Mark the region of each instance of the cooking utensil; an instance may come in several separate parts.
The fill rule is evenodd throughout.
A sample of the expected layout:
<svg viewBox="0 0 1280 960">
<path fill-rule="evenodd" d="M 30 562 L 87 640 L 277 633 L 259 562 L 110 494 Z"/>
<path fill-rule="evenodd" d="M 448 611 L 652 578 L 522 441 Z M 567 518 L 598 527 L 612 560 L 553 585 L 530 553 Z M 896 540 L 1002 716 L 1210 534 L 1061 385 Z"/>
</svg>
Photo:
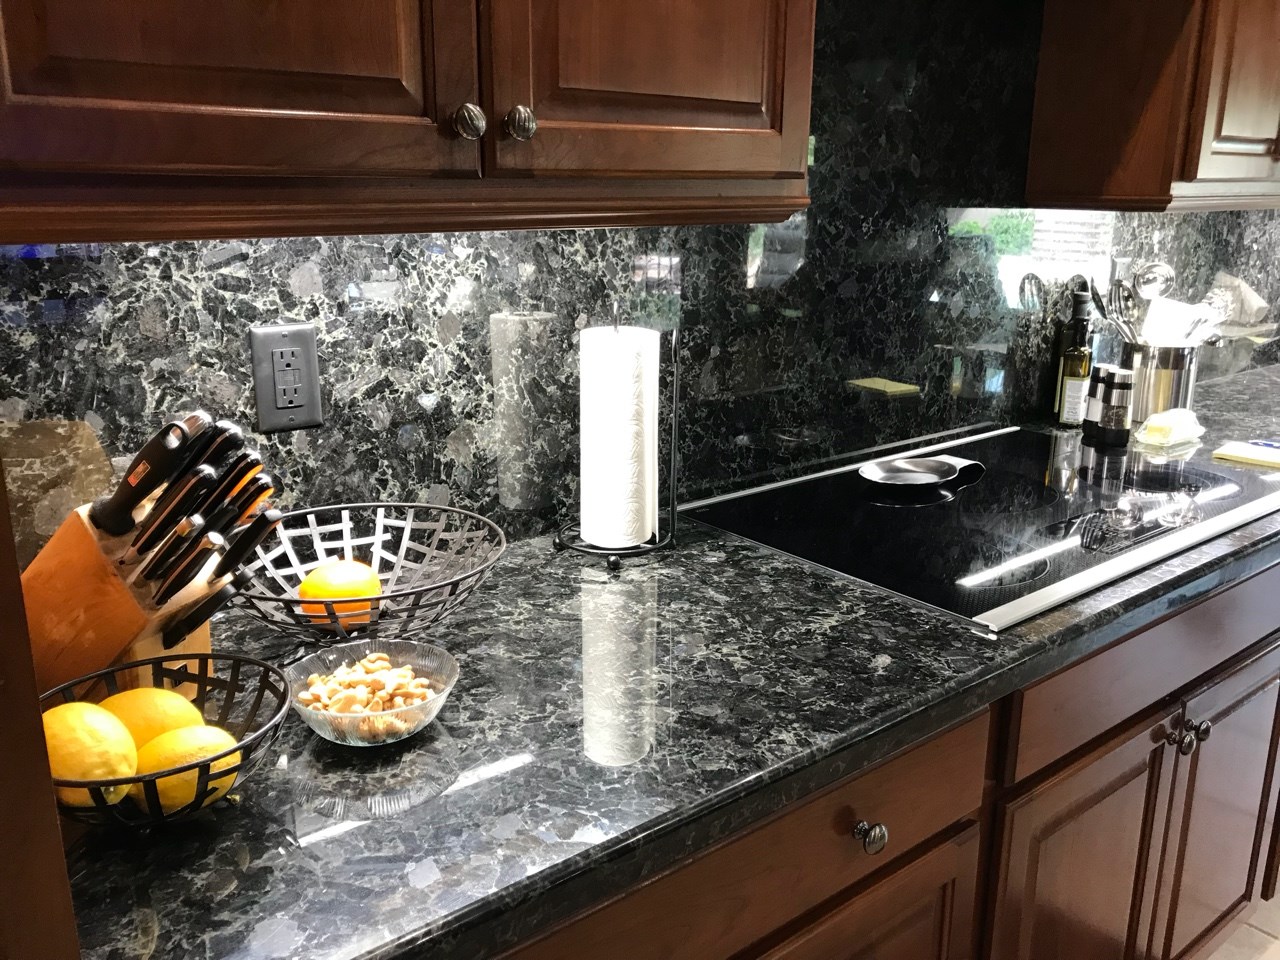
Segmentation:
<svg viewBox="0 0 1280 960">
<path fill-rule="evenodd" d="M 1095 309 L 1104 320 L 1109 319 L 1107 307 L 1095 283 L 1090 279 L 1089 284 L 1089 288 Z"/>
<path fill-rule="evenodd" d="M 263 463 L 256 450 L 241 451 L 233 457 L 220 474 L 214 486 L 198 506 L 197 511 L 207 517 L 212 516 L 222 504 L 230 502 L 238 491 L 263 468 Z"/>
<path fill-rule="evenodd" d="M 189 451 L 189 443 L 186 429 L 182 422 L 175 420 L 167 423 L 143 445 L 130 464 L 123 479 L 114 493 L 93 503 L 89 511 L 89 518 L 97 528 L 113 536 L 122 536 L 135 528 L 133 512 L 154 491 L 180 474 L 180 469 Z"/>
<path fill-rule="evenodd" d="M 260 505 L 275 493 L 276 489 L 273 477 L 265 472 L 261 472 L 254 476 L 235 495 L 230 502 L 236 512 L 237 522 L 244 523 Z"/>
<path fill-rule="evenodd" d="M 1031 312 L 1040 312 L 1047 303 L 1045 284 L 1039 276 L 1033 273 L 1027 273 L 1021 280 L 1019 284 L 1019 299 L 1022 309 Z"/>
<path fill-rule="evenodd" d="M 211 466 L 201 465 L 188 475 L 170 484 L 139 525 L 137 536 L 119 560 L 122 565 L 132 564 L 157 547 L 174 530 L 181 519 L 195 512 L 196 506 L 212 487 L 217 475 Z"/>
<path fill-rule="evenodd" d="M 1151 261 L 1139 265 L 1134 272 L 1132 286 L 1135 293 L 1144 300 L 1151 300 L 1157 297 L 1167 296 L 1173 288 L 1176 277 L 1174 270 L 1169 264 L 1159 261 Z"/>
<path fill-rule="evenodd" d="M 281 669 L 260 660 L 238 655 L 186 652 L 109 667 L 59 686 L 40 697 L 42 711 L 64 702 L 86 699 L 96 702 L 131 686 L 140 672 L 153 687 L 195 690 L 193 702 L 208 722 L 222 727 L 237 740 L 235 747 L 194 763 L 149 774 L 98 781 L 53 780 L 58 787 L 87 790 L 93 805 L 81 807 L 59 804 L 60 813 L 70 819 L 93 824 L 118 823 L 141 826 L 184 819 L 203 810 L 210 791 L 206 788 L 180 809 L 164 811 L 153 783 L 166 776 L 189 770 L 197 777 L 197 784 L 207 785 L 225 776 L 234 777 L 232 793 L 259 764 L 278 735 L 289 708 L 288 683 Z M 141 789 L 112 804 L 104 791 L 141 784 Z M 214 773 L 210 765 L 234 756 L 239 758 Z"/>
<path fill-rule="evenodd" d="M 897 485 L 940 485 L 956 477 L 959 473 L 959 466 L 950 459 L 925 457 L 923 458 L 902 458 L 865 464 L 859 468 L 858 473 L 862 478 L 874 483 Z"/>
<path fill-rule="evenodd" d="M 276 509 L 267 509 L 256 517 L 246 528 L 237 535 L 213 571 L 213 579 L 217 580 L 236 570 L 243 565 L 279 524 L 283 516 L 282 512 Z"/>
<path fill-rule="evenodd" d="M 242 448 L 245 442 L 242 430 L 231 421 L 220 420 L 204 430 L 197 436 L 188 456 L 181 469 L 182 473 L 189 472 L 201 464 L 208 464 L 217 467 L 226 457 Z"/>
<path fill-rule="evenodd" d="M 164 649 L 171 649 L 211 618 L 237 595 L 242 586 L 249 581 L 246 574 L 238 574 L 234 579 L 203 600 L 182 617 L 165 628 L 162 634 L 162 642 Z"/>
<path fill-rule="evenodd" d="M 172 570 L 154 595 L 155 606 L 163 606 L 181 590 L 194 580 L 215 552 L 225 548 L 225 539 L 217 533 L 205 533 L 199 540 L 186 545 L 175 559 Z"/>
<path fill-rule="evenodd" d="M 187 431 L 188 438 L 193 440 L 213 425 L 213 417 L 204 410 L 197 410 L 184 416 L 182 422 Z"/>
<path fill-rule="evenodd" d="M 152 582 L 163 580 L 176 558 L 187 545 L 199 539 L 206 529 L 205 521 L 201 515 L 193 514 L 180 521 L 169 536 L 153 553 L 138 571 L 137 578 L 143 581 Z"/>
</svg>

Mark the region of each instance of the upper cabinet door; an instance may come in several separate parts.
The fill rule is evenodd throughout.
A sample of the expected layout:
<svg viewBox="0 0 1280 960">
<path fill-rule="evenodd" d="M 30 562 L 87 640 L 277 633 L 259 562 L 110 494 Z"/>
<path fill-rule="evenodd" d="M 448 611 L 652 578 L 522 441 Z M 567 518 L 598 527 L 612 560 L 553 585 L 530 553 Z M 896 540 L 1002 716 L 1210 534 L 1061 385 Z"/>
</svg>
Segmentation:
<svg viewBox="0 0 1280 960">
<path fill-rule="evenodd" d="M 702 175 L 802 178 L 806 170 L 815 0 L 650 0 L 642 4 L 617 0 L 488 0 L 485 9 L 491 120 L 497 131 L 485 148 L 489 172 L 565 175 Z"/>
<path fill-rule="evenodd" d="M 0 162 L 31 170 L 92 170 L 96 172 L 328 175 L 383 175 L 478 174 L 478 144 L 455 135 L 450 118 L 460 105 L 477 97 L 474 0 L 374 0 L 348 4 L 323 0 L 202 0 L 196 4 L 169 0 L 0 0 L 0 61 L 7 64 L 7 82 L 0 85 Z"/>
<path fill-rule="evenodd" d="M 1280 134 L 1280 4 L 1272 0 L 1213 0 L 1208 8 L 1195 117 L 1188 140 L 1187 180 L 1267 180 L 1280 176 L 1277 160 L 1277 139 Z"/>
</svg>

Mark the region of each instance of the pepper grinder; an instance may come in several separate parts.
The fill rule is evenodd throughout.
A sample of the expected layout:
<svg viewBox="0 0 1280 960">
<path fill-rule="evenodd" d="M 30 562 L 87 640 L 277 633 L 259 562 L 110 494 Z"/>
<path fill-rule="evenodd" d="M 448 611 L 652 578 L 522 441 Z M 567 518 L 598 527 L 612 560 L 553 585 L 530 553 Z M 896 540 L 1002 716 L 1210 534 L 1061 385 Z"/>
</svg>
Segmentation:
<svg viewBox="0 0 1280 960">
<path fill-rule="evenodd" d="M 1097 436 L 1100 443 L 1107 447 L 1123 447 L 1128 445 L 1131 430 L 1134 374 L 1131 369 L 1113 368 L 1107 371 L 1102 391 L 1101 412 L 1097 428 Z"/>
</svg>

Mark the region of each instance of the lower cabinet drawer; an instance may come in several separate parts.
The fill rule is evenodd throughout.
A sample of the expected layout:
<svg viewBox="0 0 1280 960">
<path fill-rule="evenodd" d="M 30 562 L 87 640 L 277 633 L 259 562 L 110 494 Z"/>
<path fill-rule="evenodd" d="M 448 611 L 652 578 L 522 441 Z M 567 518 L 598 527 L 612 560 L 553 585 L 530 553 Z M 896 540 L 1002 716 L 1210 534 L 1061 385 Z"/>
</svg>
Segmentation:
<svg viewBox="0 0 1280 960">
<path fill-rule="evenodd" d="M 990 716 L 985 713 L 789 808 L 762 824 L 595 910 L 508 954 L 509 960 L 562 960 L 567 957 L 608 957 L 612 960 L 711 960 L 730 956 L 777 930 L 932 837 L 974 814 L 982 803 Z"/>
<path fill-rule="evenodd" d="M 878 880 L 761 957 L 765 960 L 973 960 L 978 926 L 976 910 L 981 831 L 975 823 L 951 839 L 942 841 L 887 876 Z"/>
</svg>

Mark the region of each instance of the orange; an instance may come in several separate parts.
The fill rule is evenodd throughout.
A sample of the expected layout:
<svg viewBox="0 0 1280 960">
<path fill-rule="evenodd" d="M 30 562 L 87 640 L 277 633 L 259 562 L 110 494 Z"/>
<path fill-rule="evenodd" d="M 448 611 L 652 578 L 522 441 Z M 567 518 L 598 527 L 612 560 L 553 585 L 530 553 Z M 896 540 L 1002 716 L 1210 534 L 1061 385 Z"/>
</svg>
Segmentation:
<svg viewBox="0 0 1280 960">
<path fill-rule="evenodd" d="M 102 780 L 134 776 L 137 764 L 137 754 L 133 739 L 127 727 L 114 715 L 96 704 L 74 701 L 56 706 L 45 712 L 42 717 L 50 768 L 53 778 L 68 780 Z M 87 789 L 59 787 L 56 792 L 61 803 L 79 807 L 93 806 L 93 800 Z M 127 785 L 103 788 L 105 802 L 115 803 L 122 799 L 129 789 Z"/>
<path fill-rule="evenodd" d="M 368 625 L 373 604 L 365 598 L 376 597 L 382 593 L 381 582 L 371 566 L 360 560 L 329 560 L 309 572 L 299 584 L 298 595 L 301 600 L 351 600 L 352 602 L 334 603 L 333 608 L 343 628 L 349 631 L 353 626 Z M 314 621 L 324 622 L 329 620 L 325 605 L 318 603 L 303 603 L 300 609 Z"/>
<path fill-rule="evenodd" d="M 127 728 L 139 750 L 156 737 L 170 730 L 203 725 L 205 721 L 199 709 L 177 692 L 169 689 L 144 687 L 120 692 L 101 702 L 101 707 L 115 715 Z"/>
</svg>

